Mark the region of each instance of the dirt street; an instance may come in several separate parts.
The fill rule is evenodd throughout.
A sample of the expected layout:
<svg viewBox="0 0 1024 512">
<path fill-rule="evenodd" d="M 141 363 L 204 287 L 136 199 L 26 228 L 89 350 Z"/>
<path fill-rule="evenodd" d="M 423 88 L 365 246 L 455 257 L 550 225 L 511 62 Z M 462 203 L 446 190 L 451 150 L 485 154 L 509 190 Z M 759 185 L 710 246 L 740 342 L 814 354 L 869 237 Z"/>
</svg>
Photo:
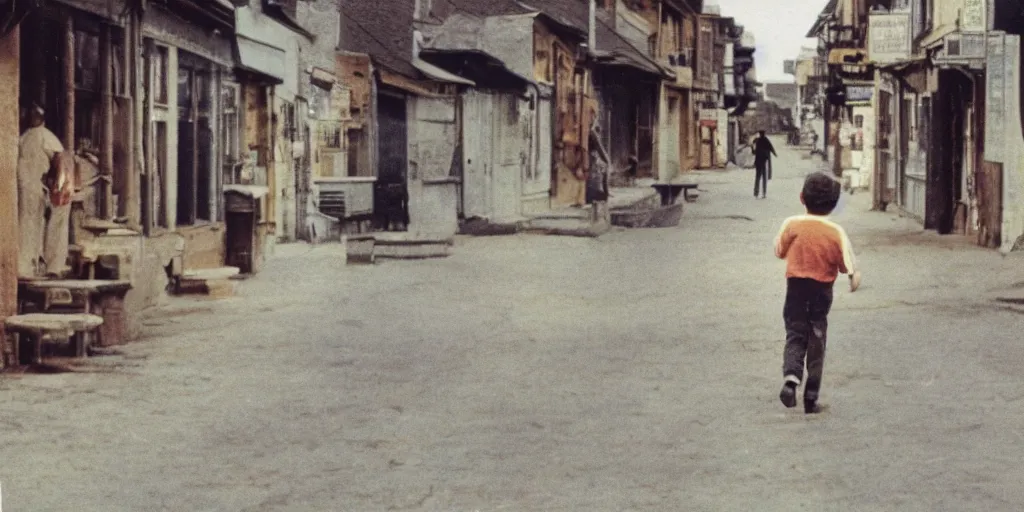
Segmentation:
<svg viewBox="0 0 1024 512">
<path fill-rule="evenodd" d="M 0 376 L 0 477 L 4 510 L 19 511 L 606 511 L 910 511 L 1018 510 L 1024 508 L 1024 400 L 1023 317 L 990 304 L 988 292 L 1023 282 L 1024 260 L 973 247 L 960 239 L 925 234 L 911 221 L 869 211 L 868 195 L 854 195 L 837 219 L 846 225 L 864 268 L 864 288 L 851 295 L 840 280 L 833 309 L 822 399 L 827 412 L 815 417 L 781 407 L 777 395 L 781 382 L 783 263 L 774 259 L 770 243 L 783 217 L 801 211 L 797 196 L 804 175 L 817 164 L 781 147 L 766 201 L 753 199 L 753 170 L 698 173 L 700 200 L 687 206 L 682 226 L 660 230 L 618 230 L 598 239 L 522 236 L 459 239 L 450 259 L 345 267 L 330 247 L 283 246 L 261 275 L 241 284 L 239 298 L 177 306 L 151 322 L 148 339 L 122 348 L 123 355 L 91 359 L 89 373 Z"/>
</svg>

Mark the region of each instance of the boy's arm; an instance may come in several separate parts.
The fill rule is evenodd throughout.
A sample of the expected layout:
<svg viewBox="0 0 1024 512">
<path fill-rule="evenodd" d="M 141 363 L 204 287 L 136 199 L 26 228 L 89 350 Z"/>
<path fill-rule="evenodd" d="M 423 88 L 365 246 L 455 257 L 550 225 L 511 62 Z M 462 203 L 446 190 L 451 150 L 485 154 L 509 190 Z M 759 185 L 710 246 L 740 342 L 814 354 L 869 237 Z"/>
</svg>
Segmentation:
<svg viewBox="0 0 1024 512">
<path fill-rule="evenodd" d="M 772 154 L 773 155 L 777 157 L 778 156 L 774 147 L 770 140 L 766 137 L 765 136 L 765 141 L 767 142 L 769 149 Z"/>
<path fill-rule="evenodd" d="M 842 254 L 842 264 L 840 270 L 841 272 L 852 276 L 858 270 L 856 258 L 850 241 L 845 231 L 840 227 L 841 252 Z"/>
<path fill-rule="evenodd" d="M 778 259 L 785 259 L 794 237 L 790 229 L 790 219 L 787 219 L 782 226 L 774 241 L 775 254 Z"/>
</svg>

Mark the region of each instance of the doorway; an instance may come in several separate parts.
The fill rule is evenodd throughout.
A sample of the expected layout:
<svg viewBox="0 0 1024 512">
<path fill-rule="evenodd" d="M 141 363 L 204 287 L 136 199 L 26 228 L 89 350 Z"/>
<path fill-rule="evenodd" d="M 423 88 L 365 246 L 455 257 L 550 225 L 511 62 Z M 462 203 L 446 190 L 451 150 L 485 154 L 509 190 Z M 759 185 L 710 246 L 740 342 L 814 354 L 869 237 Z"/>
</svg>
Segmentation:
<svg viewBox="0 0 1024 512">
<path fill-rule="evenodd" d="M 377 228 L 387 231 L 406 231 L 409 225 L 407 176 L 408 162 L 408 133 L 406 100 L 404 96 L 395 96 L 383 93 L 378 95 L 378 172 L 375 187 L 375 211 L 377 219 Z"/>
</svg>

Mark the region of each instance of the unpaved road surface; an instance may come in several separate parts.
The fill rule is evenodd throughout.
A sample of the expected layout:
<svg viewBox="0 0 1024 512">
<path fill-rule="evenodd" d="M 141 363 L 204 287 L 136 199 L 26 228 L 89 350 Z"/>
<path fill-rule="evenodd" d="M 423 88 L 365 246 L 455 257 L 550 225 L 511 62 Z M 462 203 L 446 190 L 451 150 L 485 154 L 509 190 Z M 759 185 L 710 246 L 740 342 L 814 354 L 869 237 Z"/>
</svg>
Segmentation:
<svg viewBox="0 0 1024 512">
<path fill-rule="evenodd" d="M 766 200 L 753 199 L 751 170 L 699 173 L 700 202 L 687 205 L 683 225 L 673 229 L 617 231 L 595 240 L 536 236 L 460 239 L 450 259 L 345 267 L 329 247 L 282 246 L 263 274 L 242 284 L 238 298 L 168 309 L 150 323 L 147 339 L 123 348 L 123 355 L 90 359 L 88 374 L 0 376 L 0 474 L 5 510 L 14 511 L 596 511 L 948 511 L 1024 509 L 1024 352 L 1022 316 L 993 307 L 987 293 L 1024 280 L 1024 263 L 953 239 L 924 234 L 912 222 L 868 210 L 867 197 L 855 195 L 841 214 L 865 267 L 864 287 L 855 294 L 837 288 L 822 399 L 829 409 L 815 418 L 781 407 L 776 396 L 781 379 L 783 265 L 772 256 L 771 241 L 782 218 L 799 211 L 797 191 L 814 163 L 784 149 Z"/>
</svg>

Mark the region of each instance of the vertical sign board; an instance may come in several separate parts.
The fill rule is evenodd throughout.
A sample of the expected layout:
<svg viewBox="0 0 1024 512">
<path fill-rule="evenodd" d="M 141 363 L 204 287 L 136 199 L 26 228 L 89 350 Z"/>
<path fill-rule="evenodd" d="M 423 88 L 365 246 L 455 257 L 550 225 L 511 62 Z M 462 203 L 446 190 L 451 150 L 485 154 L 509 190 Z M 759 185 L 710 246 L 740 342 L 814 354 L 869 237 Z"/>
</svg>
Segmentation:
<svg viewBox="0 0 1024 512">
<path fill-rule="evenodd" d="M 986 30 L 988 25 L 987 6 L 987 0 L 964 0 L 964 8 L 962 12 L 961 30 L 964 32 L 982 32 Z"/>
<path fill-rule="evenodd" d="M 1005 82 L 1005 35 L 1001 33 L 991 33 L 988 38 L 987 44 L 986 75 L 985 136 L 984 159 L 996 163 L 1002 163 L 1005 143 L 1004 123 L 1005 104 L 1004 92 Z"/>
</svg>

